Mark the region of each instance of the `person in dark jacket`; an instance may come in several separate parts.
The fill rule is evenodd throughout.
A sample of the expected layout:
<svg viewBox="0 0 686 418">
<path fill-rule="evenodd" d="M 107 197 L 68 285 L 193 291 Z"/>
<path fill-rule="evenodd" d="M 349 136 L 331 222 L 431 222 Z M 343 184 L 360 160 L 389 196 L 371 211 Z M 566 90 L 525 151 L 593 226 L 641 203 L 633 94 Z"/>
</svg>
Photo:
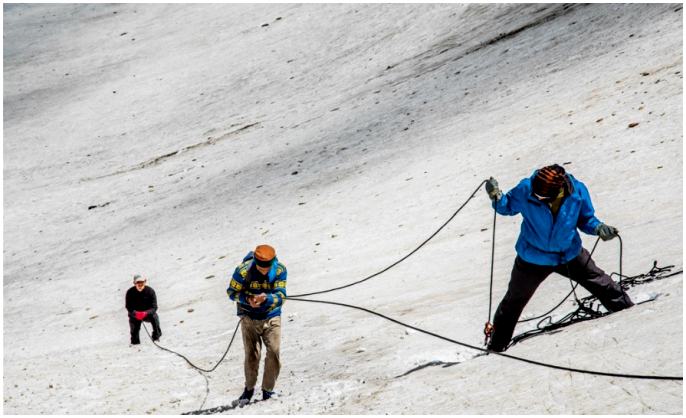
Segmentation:
<svg viewBox="0 0 686 418">
<path fill-rule="evenodd" d="M 262 343 L 266 346 L 265 366 L 262 381 L 262 390 L 263 400 L 271 398 L 274 394 L 273 390 L 281 368 L 280 355 L 281 329 L 281 309 L 286 297 L 287 270 L 285 266 L 277 260 L 274 248 L 268 245 L 259 245 L 254 252 L 248 254 L 234 272 L 227 293 L 230 299 L 236 302 L 238 315 L 241 319 L 241 329 L 245 354 L 244 371 L 246 378 L 244 392 L 236 402 L 248 403 L 252 398 L 258 375 Z"/>
<path fill-rule="evenodd" d="M 589 253 L 582 245 L 578 230 L 590 235 L 596 235 L 605 241 L 615 238 L 619 230 L 601 222 L 595 216 L 589 193 L 583 183 L 577 180 L 562 167 L 556 164 L 535 171 L 531 177 L 524 179 L 504 196 L 499 189 L 497 181 L 492 177 L 486 182 L 485 187 L 495 209 L 499 214 L 507 216 L 522 215 L 521 231 L 515 247 L 517 254 L 506 294 L 495 312 L 491 338 L 488 349 L 500 352 L 507 350 L 519 316 L 539 285 L 553 272 L 575 281 L 596 297 L 608 311 L 615 312 L 633 306 L 631 299 L 605 272 L 596 266 Z"/>
<path fill-rule="evenodd" d="M 134 345 L 140 344 L 139 336 L 142 320 L 152 324 L 153 330 L 152 338 L 156 343 L 162 335 L 159 318 L 156 312 L 158 308 L 157 303 L 156 294 L 152 287 L 146 286 L 147 280 L 140 275 L 134 275 L 134 286 L 127 291 L 125 301 L 126 299 L 125 307 L 128 312 L 131 337 L 131 344 Z"/>
</svg>

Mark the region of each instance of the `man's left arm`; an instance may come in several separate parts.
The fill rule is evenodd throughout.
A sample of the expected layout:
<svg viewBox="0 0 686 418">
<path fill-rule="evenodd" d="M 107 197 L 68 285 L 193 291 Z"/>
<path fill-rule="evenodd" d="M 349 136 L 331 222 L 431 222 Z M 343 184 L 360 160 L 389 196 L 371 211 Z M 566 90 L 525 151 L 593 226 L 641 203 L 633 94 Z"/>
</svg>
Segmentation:
<svg viewBox="0 0 686 418">
<path fill-rule="evenodd" d="M 278 268 L 280 271 L 277 270 L 277 275 L 275 279 L 274 286 L 271 294 L 266 295 L 266 299 L 264 305 L 268 308 L 269 312 L 282 306 L 284 302 L 287 295 L 286 289 L 287 281 L 287 271 L 285 266 L 279 265 Z"/>
<path fill-rule="evenodd" d="M 151 308 L 145 311 L 148 316 L 151 316 L 155 314 L 158 308 L 157 304 L 157 300 L 155 291 L 153 289 L 149 288 L 151 293 L 151 300 L 152 304 Z"/>
</svg>

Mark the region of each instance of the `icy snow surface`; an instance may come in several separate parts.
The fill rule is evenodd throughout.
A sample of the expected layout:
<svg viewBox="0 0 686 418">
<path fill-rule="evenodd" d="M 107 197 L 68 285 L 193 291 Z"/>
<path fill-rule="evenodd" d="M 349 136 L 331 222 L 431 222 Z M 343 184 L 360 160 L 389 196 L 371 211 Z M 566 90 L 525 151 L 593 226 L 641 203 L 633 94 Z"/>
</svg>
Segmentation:
<svg viewBox="0 0 686 418">
<path fill-rule="evenodd" d="M 288 292 L 294 295 L 343 286 L 389 266 L 425 241 L 490 175 L 497 178 L 505 192 L 543 165 L 559 163 L 588 186 L 599 218 L 622 232 L 624 275 L 647 273 L 653 263 L 683 267 L 683 11 L 680 4 L 591 5 L 535 4 L 298 5 L 176 4 L 4 4 L 4 170 L 3 393 L 5 414 L 175 414 L 230 404 L 243 390 L 243 351 L 239 335 L 223 363 L 205 378 L 178 356 L 156 348 L 146 337 L 138 348 L 130 348 L 124 296 L 134 274 L 143 274 L 158 294 L 163 346 L 183 354 L 200 367 L 212 368 L 225 351 L 237 322 L 234 306 L 225 293 L 232 270 L 256 244 L 270 243 L 289 269 Z M 276 387 L 282 397 L 228 414 L 683 414 L 683 382 L 603 377 L 545 368 L 451 344 L 358 310 L 289 300 L 283 308 L 282 372 Z M 370 281 L 312 298 L 354 304 L 469 345 L 481 346 L 488 307 L 493 211 L 482 187 L 450 224 L 412 257 Z M 683 376 L 683 275 L 632 288 L 633 299 L 660 293 L 656 301 L 524 341 L 506 354 L 560 366 L 622 374 Z M 498 216 L 495 249 L 494 310 L 507 288 L 521 218 Z M 569 282 L 554 274 L 541 286 L 523 313 L 530 317 L 547 311 L 569 292 Z M 593 259 L 607 272 L 619 271 L 619 241 L 600 242 Z M 570 300 L 557 313 L 573 310 Z M 583 236 L 587 249 L 596 237 Z"/>
</svg>

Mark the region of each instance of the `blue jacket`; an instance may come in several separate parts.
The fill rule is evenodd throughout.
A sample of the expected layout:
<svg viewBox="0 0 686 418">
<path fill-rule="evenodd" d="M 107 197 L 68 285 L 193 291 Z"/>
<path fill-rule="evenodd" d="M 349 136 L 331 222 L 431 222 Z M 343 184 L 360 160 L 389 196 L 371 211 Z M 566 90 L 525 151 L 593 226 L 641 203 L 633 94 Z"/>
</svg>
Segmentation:
<svg viewBox="0 0 686 418">
<path fill-rule="evenodd" d="M 538 170 L 529 178 L 525 178 L 515 187 L 493 204 L 497 212 L 502 215 L 511 216 L 521 213 L 523 220 L 521 226 L 521 232 L 515 247 L 518 255 L 525 261 L 533 264 L 555 266 L 572 260 L 577 257 L 581 249 L 581 239 L 577 229 L 589 235 L 595 235 L 594 229 L 601 223 L 594 215 L 594 211 L 588 191 L 583 183 L 577 180 L 568 173 L 565 185 L 565 198 L 559 209 L 555 220 L 550 209 L 533 196 L 531 182 Z"/>
<path fill-rule="evenodd" d="M 234 271 L 227 293 L 230 299 L 237 303 L 237 316 L 246 315 L 253 319 L 269 319 L 280 315 L 282 306 L 286 297 L 286 293 L 287 271 L 285 266 L 276 259 L 267 275 L 268 277 L 268 282 L 261 285 L 256 281 L 251 280 L 256 274 L 256 269 L 253 259 L 253 254 L 251 251 L 243 260 L 243 261 Z M 246 299 L 248 295 L 258 295 L 264 292 L 267 296 L 266 301 L 260 306 L 253 309 Z"/>
</svg>

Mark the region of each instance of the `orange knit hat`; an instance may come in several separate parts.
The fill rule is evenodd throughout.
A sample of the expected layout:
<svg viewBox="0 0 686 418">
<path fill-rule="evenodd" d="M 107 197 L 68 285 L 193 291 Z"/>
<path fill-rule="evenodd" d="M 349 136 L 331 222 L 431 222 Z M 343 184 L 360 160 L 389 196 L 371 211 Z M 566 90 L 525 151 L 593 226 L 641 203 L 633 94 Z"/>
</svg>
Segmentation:
<svg viewBox="0 0 686 418">
<path fill-rule="evenodd" d="M 268 245 L 258 245 L 254 253 L 256 259 L 261 261 L 268 262 L 274 259 L 276 254 L 274 248 Z"/>
</svg>

